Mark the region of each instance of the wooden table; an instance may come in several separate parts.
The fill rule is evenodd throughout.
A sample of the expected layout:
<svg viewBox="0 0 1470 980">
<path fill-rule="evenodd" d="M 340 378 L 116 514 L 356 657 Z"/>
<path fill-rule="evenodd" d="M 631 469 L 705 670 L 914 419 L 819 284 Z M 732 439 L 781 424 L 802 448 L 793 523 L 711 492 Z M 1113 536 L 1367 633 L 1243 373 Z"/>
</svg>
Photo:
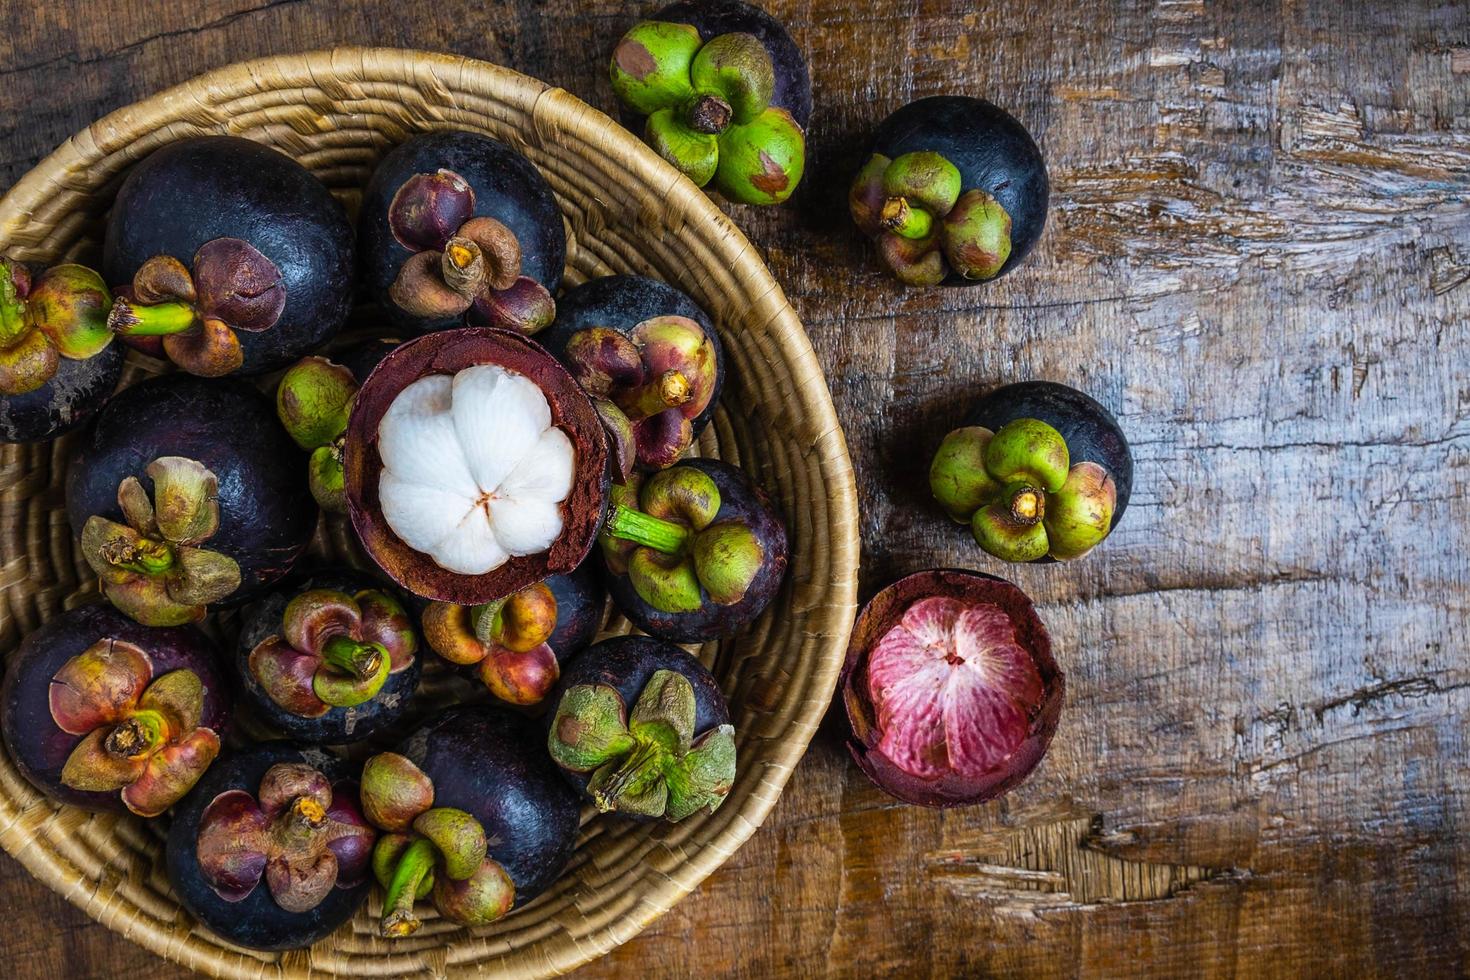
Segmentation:
<svg viewBox="0 0 1470 980">
<path fill-rule="evenodd" d="M 1069 702 L 1051 754 L 1027 784 L 995 804 L 941 814 L 900 805 L 870 786 L 844 754 L 841 719 L 831 715 L 767 824 L 701 891 L 585 975 L 816 976 L 1045 974 L 1380 975 L 1470 971 L 1470 753 L 1467 749 L 1470 503 L 1470 6 L 1445 0 L 1290 0 L 998 3 L 771 2 L 811 58 L 816 98 L 807 193 L 797 208 L 735 214 L 801 313 L 829 378 L 863 487 L 864 595 L 908 570 L 947 564 L 1007 573 L 1038 599 L 1069 677 Z M 440 49 L 505 63 L 610 107 L 604 53 L 645 4 L 551 0 L 510 4 L 224 0 L 36 5 L 7 0 L 0 43 L 0 184 L 8 185 L 58 142 L 104 112 L 230 60 L 341 42 Z M 986 289 L 905 292 L 884 279 L 847 220 L 844 193 L 865 135 L 883 115 L 915 96 L 951 91 L 983 95 L 1014 111 L 1044 146 L 1055 187 L 1049 230 L 1025 269 Z M 1028 376 L 1063 380 L 1085 389 L 1116 411 L 1135 449 L 1138 477 L 1127 519 L 1098 554 L 1074 565 L 1006 570 L 987 559 L 926 500 L 926 457 L 976 391 Z M 0 864 L 1 947 L 9 976 L 86 978 L 179 972 L 84 917 L 5 858 Z"/>
</svg>

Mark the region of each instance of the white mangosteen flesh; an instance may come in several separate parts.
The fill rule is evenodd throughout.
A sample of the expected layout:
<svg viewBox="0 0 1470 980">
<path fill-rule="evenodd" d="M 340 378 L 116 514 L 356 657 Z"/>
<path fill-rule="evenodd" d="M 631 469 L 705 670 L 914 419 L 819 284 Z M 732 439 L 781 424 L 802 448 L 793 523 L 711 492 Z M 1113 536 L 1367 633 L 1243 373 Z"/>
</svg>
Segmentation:
<svg viewBox="0 0 1470 980">
<path fill-rule="evenodd" d="M 409 385 L 398 394 L 379 423 L 378 447 L 383 466 L 379 484 L 379 503 L 388 525 L 408 546 L 431 557 L 441 567 L 457 574 L 480 575 L 495 570 L 513 557 L 546 551 L 563 531 L 562 503 L 571 491 L 576 453 L 568 436 L 553 424 L 549 404 L 542 390 L 526 376 L 496 365 L 475 365 L 452 375 L 429 375 Z"/>
<path fill-rule="evenodd" d="M 973 604 L 947 597 L 931 597 L 914 602 L 868 654 L 867 680 L 881 738 L 876 748 L 901 769 L 922 779 L 936 779 L 950 772 L 976 778 L 995 770 L 1023 744 L 1044 696 L 1043 682 L 1031 654 L 1016 641 L 1014 625 L 1004 610 L 988 603 Z"/>
</svg>

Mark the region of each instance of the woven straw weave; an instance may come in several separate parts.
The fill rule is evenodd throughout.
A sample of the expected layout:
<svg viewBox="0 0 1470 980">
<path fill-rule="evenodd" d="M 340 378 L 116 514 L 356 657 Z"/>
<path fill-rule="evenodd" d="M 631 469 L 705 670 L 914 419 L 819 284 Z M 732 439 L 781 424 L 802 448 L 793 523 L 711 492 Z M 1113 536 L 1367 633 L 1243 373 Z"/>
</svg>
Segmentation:
<svg viewBox="0 0 1470 980">
<path fill-rule="evenodd" d="M 783 508 L 793 539 L 789 580 L 769 612 L 741 635 L 702 650 L 729 697 L 740 737 L 738 781 L 721 810 L 668 828 L 585 815 L 575 861 L 557 884 L 530 906 L 491 927 L 468 930 L 431 918 L 417 935 L 390 943 L 376 936 L 371 917 L 381 906 L 375 895 L 355 920 L 309 950 L 270 956 L 227 946 L 193 923 L 172 897 L 162 868 L 161 825 L 54 806 L 35 792 L 0 754 L 0 844 L 38 877 L 102 923 L 168 958 L 210 975 L 240 977 L 366 977 L 410 974 L 540 976 L 566 971 L 626 941 L 693 889 L 751 835 L 769 813 L 829 703 L 853 619 L 858 555 L 856 500 L 851 466 L 822 373 L 798 319 L 749 242 L 706 196 L 605 116 L 567 93 L 505 69 L 469 59 L 398 50 L 348 48 L 234 64 L 111 114 L 67 141 L 0 199 L 0 250 L 39 263 L 68 257 L 95 261 L 102 220 L 126 168 L 163 143 L 200 134 L 231 133 L 275 145 L 316 173 L 350 206 L 382 153 L 417 130 L 451 128 L 484 131 L 518 147 L 547 175 L 569 224 L 568 282 L 621 271 L 653 275 L 683 288 L 715 316 L 727 351 L 729 376 L 721 410 L 697 448 L 747 467 Z M 63 511 L 63 476 L 72 438 L 0 451 L 0 649 L 8 651 L 43 620 L 96 595 Z M 334 521 L 317 535 L 317 555 L 352 559 L 350 536 Z M 125 379 L 149 369 L 135 357 Z"/>
</svg>

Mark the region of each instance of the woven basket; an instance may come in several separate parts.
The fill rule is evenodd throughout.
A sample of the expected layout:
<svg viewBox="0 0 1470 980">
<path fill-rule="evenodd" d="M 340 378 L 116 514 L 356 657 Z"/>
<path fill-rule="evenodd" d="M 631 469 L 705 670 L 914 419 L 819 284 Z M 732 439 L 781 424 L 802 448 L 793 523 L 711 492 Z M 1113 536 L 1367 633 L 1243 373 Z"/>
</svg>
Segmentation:
<svg viewBox="0 0 1470 980">
<path fill-rule="evenodd" d="M 560 881 L 537 901 L 494 926 L 469 930 L 433 919 L 415 936 L 390 943 L 375 935 L 376 895 L 354 921 L 311 949 L 274 956 L 228 947 L 194 923 L 174 900 L 162 868 L 160 826 L 53 805 L 36 793 L 0 754 L 0 844 L 42 880 L 105 925 L 171 960 L 216 976 L 551 975 L 587 962 L 633 936 L 701 882 L 749 837 L 769 813 L 828 705 L 853 619 L 858 555 L 856 500 L 851 465 L 823 376 L 798 319 L 749 242 L 705 195 L 608 118 L 567 93 L 508 70 L 478 61 L 402 50 L 346 48 L 235 64 L 108 115 L 67 141 L 0 199 L 0 249 L 23 260 L 95 259 L 101 224 L 125 168 L 164 143 L 201 134 L 231 133 L 276 146 L 319 175 L 350 208 L 378 158 L 416 130 L 451 128 L 483 131 L 517 146 L 546 174 L 569 223 L 568 283 L 615 272 L 651 274 L 683 288 L 715 316 L 728 354 L 729 377 L 722 407 L 697 448 L 745 466 L 772 494 L 786 515 L 792 541 L 789 579 L 771 610 L 741 635 L 700 651 L 729 697 L 740 738 L 738 780 L 721 810 L 668 828 L 585 815 L 575 859 Z M 2 447 L 0 472 L 0 649 L 8 650 L 46 618 L 93 597 L 92 578 L 76 552 L 63 508 L 63 479 L 70 438 L 48 444 Z M 340 558 L 350 536 L 328 524 L 316 537 L 317 554 Z M 150 368 L 135 357 L 128 380 Z"/>
</svg>

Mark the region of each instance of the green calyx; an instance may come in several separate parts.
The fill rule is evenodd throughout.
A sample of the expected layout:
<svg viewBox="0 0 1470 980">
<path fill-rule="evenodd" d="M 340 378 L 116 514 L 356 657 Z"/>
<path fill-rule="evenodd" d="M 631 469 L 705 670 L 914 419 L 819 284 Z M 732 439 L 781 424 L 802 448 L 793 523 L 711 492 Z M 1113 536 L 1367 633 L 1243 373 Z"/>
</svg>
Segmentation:
<svg viewBox="0 0 1470 980">
<path fill-rule="evenodd" d="M 726 723 L 694 738 L 696 706 L 693 688 L 687 678 L 675 671 L 657 670 L 644 687 L 630 715 L 617 691 L 605 685 L 576 685 L 567 691 L 559 704 L 548 735 L 548 749 L 555 762 L 571 771 L 590 774 L 587 790 L 598 810 L 679 821 L 703 808 L 713 813 L 727 796 L 735 775 L 736 752 L 733 727 Z"/>
<path fill-rule="evenodd" d="M 615 94 L 625 105 L 646 116 L 645 139 L 652 148 L 701 187 L 713 182 L 722 195 L 739 203 L 772 204 L 787 200 L 800 180 L 804 169 L 804 134 L 787 111 L 771 105 L 775 87 L 775 70 L 765 46 L 755 36 L 739 32 L 719 35 L 702 44 L 697 30 L 686 24 L 646 21 L 635 25 L 619 42 L 612 55 L 610 75 Z"/>
<path fill-rule="evenodd" d="M 33 281 L 24 265 L 0 258 L 0 395 L 17 395 L 36 390 L 52 378 L 59 367 L 59 358 L 86 360 L 106 348 L 113 338 L 106 321 L 113 301 L 101 277 L 93 270 L 73 263 L 52 266 Z"/>
<path fill-rule="evenodd" d="M 216 476 L 199 462 L 181 457 L 162 457 L 151 462 L 144 472 L 153 482 L 152 500 L 137 477 L 127 477 L 119 487 L 118 499 L 126 524 L 118 523 L 94 514 L 84 525 L 81 537 L 81 553 L 101 580 L 102 592 L 116 608 L 148 627 L 178 625 L 202 620 L 207 605 L 231 595 L 239 586 L 242 577 L 237 563 L 226 555 L 200 547 L 219 529 L 218 486 Z"/>
<path fill-rule="evenodd" d="M 276 409 L 283 426 L 300 447 L 311 452 L 308 471 L 310 490 L 320 506 L 333 513 L 345 513 L 345 498 L 343 464 L 343 440 L 358 385 L 349 369 L 318 356 L 308 356 L 296 363 L 283 376 L 276 390 Z"/>
<path fill-rule="evenodd" d="M 721 508 L 719 489 L 708 475 L 694 467 L 676 466 L 656 473 L 638 488 L 624 487 L 613 495 L 611 510 L 601 536 L 605 552 L 614 571 L 625 573 L 637 594 L 652 607 L 667 613 L 696 612 L 707 603 L 730 606 L 742 600 L 765 562 L 765 550 L 755 532 L 744 522 L 733 519 L 716 521 Z"/>
<path fill-rule="evenodd" d="M 514 902 L 514 885 L 500 865 L 488 856 L 488 841 L 480 822 L 465 810 L 443 807 L 424 810 L 413 820 L 410 831 L 383 834 L 375 846 L 371 861 L 374 875 L 385 890 L 380 932 L 386 937 L 399 938 L 414 933 L 422 924 L 413 907 L 418 900 L 432 895 L 439 913 L 461 924 L 482 924 L 502 916 Z"/>
<path fill-rule="evenodd" d="M 1007 561 L 1026 562 L 1049 556 L 1062 561 L 1080 557 L 1108 535 L 1116 502 L 1116 487 L 1104 467 L 1088 461 L 1072 464 L 1065 439 L 1053 426 L 1034 418 L 1015 419 L 995 432 L 979 426 L 964 427 L 947 434 L 930 465 L 930 487 L 936 499 L 955 520 L 969 524 L 977 543 L 989 554 Z"/>
<path fill-rule="evenodd" d="M 862 232 L 877 243 L 881 259 L 897 279 L 908 285 L 936 285 L 952 272 L 966 279 L 987 280 L 998 275 L 1011 254 L 1011 218 L 995 197 L 980 189 L 963 190 L 963 176 L 949 160 L 934 151 L 915 151 L 891 158 L 874 153 L 855 178 L 848 195 L 851 215 Z"/>
<path fill-rule="evenodd" d="M 338 635 L 328 639 L 322 648 L 321 658 L 334 669 L 317 671 L 312 680 L 312 690 L 320 700 L 331 707 L 352 707 L 369 701 L 381 690 L 391 670 L 391 659 L 386 648 L 377 643 L 357 641 L 348 636 Z"/>
</svg>

